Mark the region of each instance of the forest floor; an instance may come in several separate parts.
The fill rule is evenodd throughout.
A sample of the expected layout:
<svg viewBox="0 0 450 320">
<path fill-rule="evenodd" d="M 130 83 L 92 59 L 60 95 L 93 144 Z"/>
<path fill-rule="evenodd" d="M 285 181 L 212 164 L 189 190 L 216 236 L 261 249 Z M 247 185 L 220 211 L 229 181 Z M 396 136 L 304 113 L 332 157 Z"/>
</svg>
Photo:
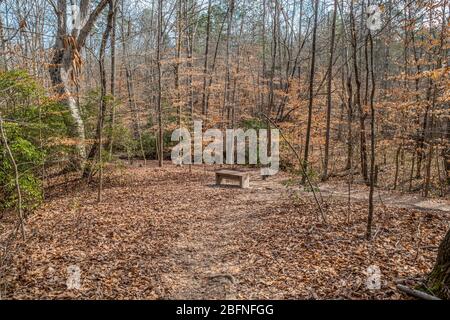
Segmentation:
<svg viewBox="0 0 450 320">
<path fill-rule="evenodd" d="M 296 187 L 288 187 L 291 177 L 283 173 L 264 181 L 252 170 L 251 188 L 245 190 L 233 187 L 218 187 L 214 185 L 214 168 L 193 167 L 191 174 L 188 167 L 175 167 L 171 163 L 160 169 L 153 161 L 145 166 L 117 166 L 108 170 L 102 204 L 97 204 L 96 186 L 75 181 L 62 183 L 48 191 L 48 201 L 28 219 L 27 240 L 15 246 L 3 279 L 3 297 L 17 299 L 215 299 L 404 299 L 395 286 L 395 279 L 421 278 L 431 270 L 439 244 L 449 226 L 449 201 L 416 199 L 412 201 L 405 196 L 379 193 L 374 222 L 374 239 L 369 242 L 364 239 L 367 214 L 366 190 L 362 187 L 355 189 L 349 214 L 345 186 L 334 183 L 323 185 L 321 193 L 326 202 L 327 224 L 321 222 L 311 193 L 301 191 Z M 81 287 L 77 290 L 68 290 L 66 284 L 70 265 L 81 269 Z M 372 266 L 379 267 L 381 272 L 381 290 L 368 290 L 366 283 Z"/>
</svg>

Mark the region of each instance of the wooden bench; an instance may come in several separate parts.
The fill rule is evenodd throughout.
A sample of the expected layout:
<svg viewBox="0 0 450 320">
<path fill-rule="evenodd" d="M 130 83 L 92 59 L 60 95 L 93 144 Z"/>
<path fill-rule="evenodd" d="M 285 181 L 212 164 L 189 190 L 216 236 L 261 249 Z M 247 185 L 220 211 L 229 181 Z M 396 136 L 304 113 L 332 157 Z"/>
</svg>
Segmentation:
<svg viewBox="0 0 450 320">
<path fill-rule="evenodd" d="M 246 189 L 250 187 L 250 177 L 248 173 L 244 172 L 237 171 L 231 170 L 218 170 L 220 171 L 216 171 L 216 185 L 221 185 L 223 180 L 226 179 L 228 180 L 239 181 L 240 185 L 241 188 Z"/>
</svg>

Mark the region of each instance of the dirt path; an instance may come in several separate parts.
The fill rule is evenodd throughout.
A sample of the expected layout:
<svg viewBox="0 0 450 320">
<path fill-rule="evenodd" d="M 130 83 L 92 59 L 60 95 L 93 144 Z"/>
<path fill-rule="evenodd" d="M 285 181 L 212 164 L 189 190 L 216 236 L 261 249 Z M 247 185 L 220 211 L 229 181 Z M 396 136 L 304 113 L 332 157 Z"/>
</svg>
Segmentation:
<svg viewBox="0 0 450 320">
<path fill-rule="evenodd" d="M 450 212 L 450 200 L 442 199 L 435 199 L 425 198 L 416 194 L 403 194 L 399 192 L 393 191 L 376 190 L 375 197 L 375 201 L 381 204 L 401 208 L 420 210 L 434 210 L 446 212 Z M 337 197 L 341 199 L 348 199 L 348 191 L 347 186 L 335 184 L 321 184 L 320 189 L 323 195 L 329 197 Z M 353 186 L 351 193 L 351 199 L 358 201 L 364 201 L 369 199 L 369 192 L 367 187 L 359 186 Z"/>
<path fill-rule="evenodd" d="M 224 186 L 220 187 L 210 185 L 206 186 L 218 191 L 223 190 L 234 190 L 235 198 L 217 197 L 213 210 L 204 213 L 209 217 L 204 220 L 198 220 L 189 224 L 165 259 L 165 263 L 175 263 L 182 269 L 178 272 L 165 274 L 161 277 L 164 287 L 172 287 L 166 299 L 239 299 L 239 294 L 237 289 L 240 285 L 241 268 L 249 261 L 243 261 L 239 255 L 239 246 L 235 241 L 242 236 L 241 229 L 250 225 L 256 223 L 253 213 L 271 203 L 276 203 L 286 196 L 285 188 L 279 183 L 274 181 L 262 181 L 257 173 L 251 172 L 252 179 L 251 188 L 247 190 Z M 251 208 L 246 204 L 251 201 Z"/>
</svg>

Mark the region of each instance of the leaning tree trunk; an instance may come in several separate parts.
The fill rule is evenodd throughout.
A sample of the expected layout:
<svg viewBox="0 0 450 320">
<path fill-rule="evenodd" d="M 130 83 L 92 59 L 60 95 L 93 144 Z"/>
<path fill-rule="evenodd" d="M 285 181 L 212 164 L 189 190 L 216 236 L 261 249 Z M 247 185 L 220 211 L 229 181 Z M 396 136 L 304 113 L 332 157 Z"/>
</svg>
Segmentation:
<svg viewBox="0 0 450 320">
<path fill-rule="evenodd" d="M 433 293 L 441 298 L 450 300 L 450 229 L 446 235 L 439 247 L 438 253 L 435 265 L 432 271 L 429 275 L 427 281 L 427 286 Z"/>
<path fill-rule="evenodd" d="M 74 77 L 75 71 L 73 66 L 77 66 L 78 52 L 75 45 L 75 42 L 72 37 L 68 36 L 63 39 L 58 39 L 51 65 L 49 69 L 52 84 L 60 98 L 62 103 L 69 109 L 73 123 L 69 126 L 71 129 L 71 135 L 76 141 L 76 157 L 75 162 L 79 167 L 86 157 L 84 124 L 74 96 L 71 92 L 70 87 L 70 82 Z"/>
<path fill-rule="evenodd" d="M 80 72 L 82 62 L 80 51 L 84 48 L 86 40 L 101 13 L 105 7 L 111 0 L 100 0 L 91 11 L 91 0 L 84 0 L 79 2 L 79 11 L 77 14 L 72 7 L 72 15 L 80 17 L 77 19 L 73 18 L 73 26 L 70 33 L 68 29 L 67 0 L 57 0 L 54 7 L 56 16 L 56 29 L 55 40 L 52 62 L 49 67 L 50 77 L 53 85 L 63 104 L 67 106 L 72 118 L 72 123 L 68 125 L 72 130 L 72 136 L 76 141 L 76 151 L 75 163 L 77 167 L 82 167 L 86 158 L 84 123 L 82 118 L 74 96 L 71 91 L 71 82 L 76 82 L 78 76 Z M 70 3 L 75 7 L 76 1 Z"/>
</svg>

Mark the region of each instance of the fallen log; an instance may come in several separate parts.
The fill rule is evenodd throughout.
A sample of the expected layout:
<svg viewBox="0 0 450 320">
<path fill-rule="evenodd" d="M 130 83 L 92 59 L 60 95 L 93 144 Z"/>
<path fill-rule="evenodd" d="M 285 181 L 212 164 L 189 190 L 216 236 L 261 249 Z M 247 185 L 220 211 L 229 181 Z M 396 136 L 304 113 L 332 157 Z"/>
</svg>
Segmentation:
<svg viewBox="0 0 450 320">
<path fill-rule="evenodd" d="M 441 299 L 437 297 L 418 290 L 412 289 L 406 286 L 401 284 L 397 284 L 397 289 L 409 295 L 420 299 L 427 300 L 441 300 Z"/>
</svg>

